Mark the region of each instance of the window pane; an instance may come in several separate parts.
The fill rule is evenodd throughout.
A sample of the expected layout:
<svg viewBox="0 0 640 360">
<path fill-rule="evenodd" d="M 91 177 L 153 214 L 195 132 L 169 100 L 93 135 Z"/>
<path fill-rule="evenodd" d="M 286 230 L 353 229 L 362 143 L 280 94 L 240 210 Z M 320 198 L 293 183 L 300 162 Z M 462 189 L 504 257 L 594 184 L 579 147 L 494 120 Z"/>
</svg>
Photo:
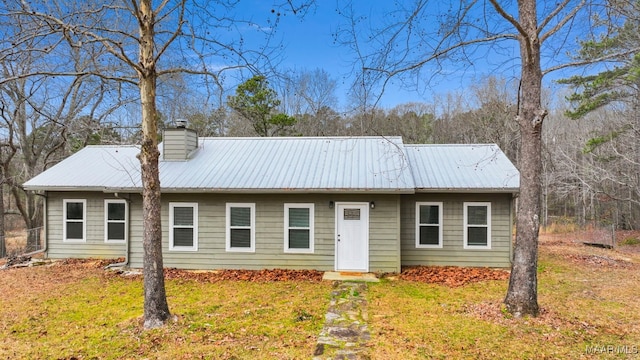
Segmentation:
<svg viewBox="0 0 640 360">
<path fill-rule="evenodd" d="M 174 212 L 174 225 L 185 226 L 190 226 L 194 224 L 193 219 L 193 215 L 194 211 L 193 207 L 177 207 L 177 206 L 173 208 Z"/>
<path fill-rule="evenodd" d="M 439 226 L 420 226 L 420 245 L 439 245 Z"/>
<path fill-rule="evenodd" d="M 187 228 L 173 228 L 174 234 L 173 240 L 174 246 L 184 246 L 189 247 L 193 246 L 193 229 Z"/>
<path fill-rule="evenodd" d="M 83 239 L 83 223 L 81 222 L 68 222 L 66 223 L 67 229 L 66 233 L 67 239 Z"/>
<path fill-rule="evenodd" d="M 420 224 L 439 224 L 439 206 L 435 205 L 420 205 Z"/>
<path fill-rule="evenodd" d="M 108 240 L 125 240 L 125 224 L 123 223 L 109 223 L 108 226 L 107 232 Z"/>
<path fill-rule="evenodd" d="M 124 221 L 125 219 L 125 204 L 123 203 L 108 203 L 108 220 L 119 220 Z"/>
<path fill-rule="evenodd" d="M 230 232 L 231 239 L 230 240 L 230 246 L 236 248 L 251 248 L 251 229 L 231 229 Z"/>
<path fill-rule="evenodd" d="M 468 224 L 473 225 L 487 225 L 487 206 L 468 206 Z"/>
<path fill-rule="evenodd" d="M 309 208 L 289 208 L 289 227 L 302 227 L 309 228 Z"/>
<path fill-rule="evenodd" d="M 230 220 L 230 226 L 251 226 L 251 207 L 231 207 L 230 212 L 231 219 Z"/>
<path fill-rule="evenodd" d="M 487 227 L 469 227 L 468 230 L 468 238 L 467 236 L 468 245 L 473 246 L 487 246 Z"/>
<path fill-rule="evenodd" d="M 344 215 L 343 219 L 346 220 L 360 220 L 360 209 L 344 209 Z"/>
<path fill-rule="evenodd" d="M 83 220 L 83 203 L 79 202 L 67 202 L 66 205 L 66 218 L 70 220 Z"/>
<path fill-rule="evenodd" d="M 289 248 L 294 249 L 310 249 L 309 242 L 309 230 L 293 229 L 289 229 Z"/>
</svg>

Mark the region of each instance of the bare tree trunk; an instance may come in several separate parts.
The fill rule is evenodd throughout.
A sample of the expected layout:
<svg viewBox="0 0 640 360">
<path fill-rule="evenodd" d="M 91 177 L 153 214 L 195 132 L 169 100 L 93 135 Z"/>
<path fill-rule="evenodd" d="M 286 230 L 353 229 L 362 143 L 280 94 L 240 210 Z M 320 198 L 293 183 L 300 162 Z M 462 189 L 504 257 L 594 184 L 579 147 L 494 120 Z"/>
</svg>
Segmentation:
<svg viewBox="0 0 640 360">
<path fill-rule="evenodd" d="M 142 69 L 139 73 L 139 81 L 142 109 L 142 129 L 143 135 L 140 155 L 143 191 L 143 247 L 144 251 L 143 260 L 144 290 L 144 327 L 148 329 L 162 326 L 170 316 L 165 290 L 162 253 L 161 204 L 161 198 L 158 161 L 159 157 L 157 134 L 156 85 L 157 73 L 154 52 L 154 16 L 151 6 L 151 0 L 142 0 L 139 7 L 140 53 L 140 65 Z"/>
<path fill-rule="evenodd" d="M 0 181 L 0 258 L 4 258 L 6 255 L 5 228 L 4 213 L 5 213 L 4 200 L 4 183 Z"/>
<path fill-rule="evenodd" d="M 537 32 L 536 0 L 520 0 L 518 4 L 521 29 L 519 37 L 522 63 L 521 86 L 522 91 L 521 96 L 522 101 L 518 118 L 521 133 L 520 168 L 521 179 L 519 205 L 516 224 L 516 239 L 513 262 L 508 291 L 505 299 L 506 309 L 517 317 L 528 315 L 537 316 L 539 309 L 537 298 L 537 266 L 542 163 L 541 158 L 541 137 L 543 121 L 548 112 L 541 107 L 541 87 L 542 75 L 540 61 L 540 43 Z"/>
<path fill-rule="evenodd" d="M 103 1 L 71 1 L 52 0 L 47 2 L 14 1 L 1 3 L 11 11 L 0 12 L 0 22 L 26 21 L 16 31 L 27 29 L 34 32 L 23 35 L 24 51 L 28 54 L 43 54 L 43 59 L 48 60 L 51 50 L 54 61 L 50 66 L 29 68 L 15 78 L 26 81 L 29 76 L 74 76 L 76 80 L 97 77 L 106 83 L 117 82 L 117 98 L 126 97 L 124 91 L 131 84 L 139 87 L 142 112 L 142 137 L 140 154 L 143 206 L 144 327 L 149 328 L 161 326 L 170 316 L 165 290 L 162 255 L 161 198 L 157 128 L 156 88 L 158 76 L 166 75 L 187 74 L 206 77 L 222 88 L 220 78 L 225 71 L 246 68 L 253 72 L 262 67 L 271 67 L 271 48 L 272 26 L 259 31 L 265 34 L 265 46 L 255 50 L 245 49 L 232 33 L 222 43 L 219 37 L 207 35 L 214 29 L 236 29 L 239 36 L 247 35 L 235 25 L 246 22 L 239 14 L 234 2 L 190 1 L 186 0 L 170 1 L 134 0 L 105 5 Z M 309 6 L 306 1 L 299 5 L 293 0 L 277 5 L 286 12 L 301 13 Z M 57 121 L 51 121 L 56 126 L 42 126 L 40 130 L 47 130 L 47 136 L 61 127 L 63 136 L 68 126 Z M 84 59 L 84 55 L 90 59 L 87 66 L 72 63 L 69 69 L 59 67 L 66 60 Z M 167 55 L 166 70 L 157 70 L 158 58 Z M 73 107 L 79 111 L 69 114 L 69 120 L 85 114 L 84 107 Z M 17 129 L 21 137 L 36 127 L 27 125 Z M 231 65 L 211 70 L 209 65 L 220 61 Z M 46 119 L 60 119 L 36 109 L 35 113 Z M 70 94 L 82 99 L 93 97 L 81 95 L 71 87 Z M 138 24 L 138 37 L 130 33 L 132 24 Z M 130 50 L 135 47 L 139 49 L 138 59 L 133 59 Z M 125 68 L 134 69 L 138 78 L 134 80 Z M 37 161 L 51 162 L 55 159 L 33 158 Z M 104 89 L 101 82 L 98 94 L 100 100 Z M 0 76 L 0 85 L 11 83 Z M 58 142 L 54 149 L 64 146 L 65 142 Z M 280 16 L 281 12 L 274 10 L 272 17 Z M 163 31 L 156 38 L 155 30 Z M 114 68 L 113 63 L 124 66 Z M 199 65 L 193 64 L 191 60 L 198 61 Z M 33 147 L 22 146 L 22 150 Z"/>
</svg>

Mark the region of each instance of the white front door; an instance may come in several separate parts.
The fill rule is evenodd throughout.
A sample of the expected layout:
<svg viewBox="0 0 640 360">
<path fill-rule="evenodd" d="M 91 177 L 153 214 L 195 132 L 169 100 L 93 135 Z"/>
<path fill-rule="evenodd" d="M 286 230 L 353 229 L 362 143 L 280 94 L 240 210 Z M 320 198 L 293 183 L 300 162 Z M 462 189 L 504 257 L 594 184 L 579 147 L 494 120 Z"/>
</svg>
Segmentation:
<svg viewBox="0 0 640 360">
<path fill-rule="evenodd" d="M 336 244 L 335 263 L 336 271 L 368 272 L 369 266 L 369 203 L 336 203 Z"/>
</svg>

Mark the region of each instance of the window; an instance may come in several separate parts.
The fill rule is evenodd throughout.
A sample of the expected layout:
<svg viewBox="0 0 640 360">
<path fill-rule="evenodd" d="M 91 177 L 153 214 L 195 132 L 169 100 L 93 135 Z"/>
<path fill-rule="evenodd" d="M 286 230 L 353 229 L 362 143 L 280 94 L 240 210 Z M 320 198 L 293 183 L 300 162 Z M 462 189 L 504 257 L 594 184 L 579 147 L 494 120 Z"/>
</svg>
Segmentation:
<svg viewBox="0 0 640 360">
<path fill-rule="evenodd" d="M 76 242 L 86 242 L 86 228 L 85 224 L 86 220 L 86 200 L 73 200 L 65 199 L 63 202 L 63 217 L 64 221 L 63 228 L 63 241 Z"/>
<path fill-rule="evenodd" d="M 343 211 L 343 220 L 354 220 L 359 221 L 361 217 L 360 210 L 359 208 L 345 208 Z"/>
<path fill-rule="evenodd" d="M 255 251 L 255 203 L 227 203 L 226 208 L 226 251 L 251 252 Z"/>
<path fill-rule="evenodd" d="M 127 238 L 127 202 L 124 200 L 115 199 L 111 200 L 105 200 L 105 242 L 112 243 L 125 242 Z"/>
<path fill-rule="evenodd" d="M 442 202 L 416 202 L 416 248 L 442 248 L 443 243 L 442 240 L 442 217 L 443 207 Z"/>
<path fill-rule="evenodd" d="M 175 251 L 197 251 L 198 247 L 198 203 L 169 203 L 169 209 L 170 229 L 169 238 L 170 244 L 169 249 Z"/>
<path fill-rule="evenodd" d="M 292 253 L 313 253 L 314 249 L 314 204 L 284 204 L 285 217 L 284 232 L 284 251 Z"/>
<path fill-rule="evenodd" d="M 469 249 L 491 249 L 491 228 L 490 224 L 491 214 L 491 204 L 487 202 L 466 202 L 464 205 L 464 248 Z"/>
</svg>

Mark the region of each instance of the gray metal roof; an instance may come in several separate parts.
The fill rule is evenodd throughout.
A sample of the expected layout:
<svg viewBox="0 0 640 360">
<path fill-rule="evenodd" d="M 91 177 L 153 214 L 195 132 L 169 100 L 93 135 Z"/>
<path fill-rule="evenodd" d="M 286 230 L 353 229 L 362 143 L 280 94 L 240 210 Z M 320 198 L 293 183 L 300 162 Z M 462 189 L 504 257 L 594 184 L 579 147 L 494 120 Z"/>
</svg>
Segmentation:
<svg viewBox="0 0 640 360">
<path fill-rule="evenodd" d="M 202 191 L 217 191 L 270 192 L 274 191 L 297 192 L 341 191 L 358 192 L 413 192 L 414 186 L 413 179 L 407 163 L 401 137 L 294 137 L 290 138 L 200 138 L 199 148 L 188 161 L 160 161 L 160 175 L 162 190 L 166 192 Z M 26 189 L 55 190 L 72 190 L 135 191 L 141 189 L 139 163 L 136 157 L 140 150 L 133 146 L 88 146 L 75 154 L 24 184 Z"/>
<path fill-rule="evenodd" d="M 519 172 L 497 145 L 493 144 L 481 144 L 465 145 L 452 144 L 448 145 L 405 145 L 405 150 L 412 170 L 415 183 L 416 191 L 468 191 L 517 192 L 519 188 Z"/>
<path fill-rule="evenodd" d="M 404 145 L 400 137 L 282 137 L 276 138 L 199 138 L 199 149 L 186 161 L 160 161 L 160 178 L 163 192 L 357 192 L 412 193 L 416 191 L 494 191 L 517 192 L 519 184 L 519 172 L 496 145 Z M 107 191 L 136 192 L 141 191 L 140 164 L 137 158 L 139 146 L 88 146 L 24 184 L 25 188 L 31 190 Z"/>
<path fill-rule="evenodd" d="M 87 146 L 54 166 L 26 182 L 23 186 L 28 190 L 96 190 L 101 191 L 106 188 L 119 187 L 135 188 L 140 186 L 140 163 L 136 156 L 140 151 L 138 146 Z"/>
</svg>

